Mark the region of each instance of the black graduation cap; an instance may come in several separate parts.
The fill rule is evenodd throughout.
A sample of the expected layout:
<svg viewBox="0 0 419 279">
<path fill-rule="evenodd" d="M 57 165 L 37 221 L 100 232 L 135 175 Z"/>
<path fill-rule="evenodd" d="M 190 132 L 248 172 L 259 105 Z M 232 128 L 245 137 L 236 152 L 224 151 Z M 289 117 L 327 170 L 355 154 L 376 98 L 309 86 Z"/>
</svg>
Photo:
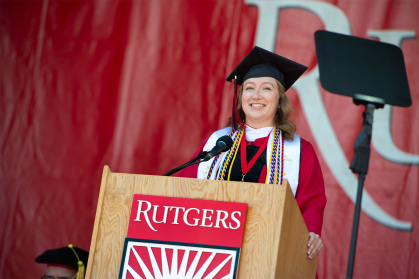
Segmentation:
<svg viewBox="0 0 419 279">
<path fill-rule="evenodd" d="M 69 246 L 60 248 L 47 250 L 36 258 L 35 260 L 37 263 L 52 264 L 56 264 L 66 266 L 78 270 L 79 268 L 79 261 L 81 261 L 85 267 L 87 264 L 89 253 L 81 248 L 75 247 L 70 244 Z"/>
<path fill-rule="evenodd" d="M 257 46 L 255 46 L 237 66 L 233 71 L 226 79 L 226 80 L 234 83 L 234 95 L 231 121 L 233 129 L 237 130 L 239 126 L 244 127 L 244 124 L 237 110 L 237 86 L 242 85 L 245 80 L 249 78 L 264 77 L 271 77 L 277 79 L 284 87 L 286 92 L 295 82 L 308 68 L 305 66 L 286 58 L 266 50 Z"/>
<path fill-rule="evenodd" d="M 308 68 L 308 67 L 276 54 L 259 47 L 255 46 L 237 66 L 233 72 L 225 80 L 234 82 L 235 75 L 237 78 L 237 84 L 240 85 L 248 78 L 261 77 L 272 77 L 278 80 L 284 87 L 286 92 L 295 82 Z"/>
</svg>

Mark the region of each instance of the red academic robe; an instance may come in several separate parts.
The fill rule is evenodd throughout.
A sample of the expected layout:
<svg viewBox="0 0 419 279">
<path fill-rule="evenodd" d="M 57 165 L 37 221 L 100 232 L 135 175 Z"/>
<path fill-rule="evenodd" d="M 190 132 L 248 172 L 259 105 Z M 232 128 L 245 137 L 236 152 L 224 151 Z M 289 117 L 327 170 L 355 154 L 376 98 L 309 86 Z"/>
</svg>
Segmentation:
<svg viewBox="0 0 419 279">
<path fill-rule="evenodd" d="M 313 232 L 321 236 L 324 210 L 326 204 L 326 200 L 324 182 L 319 162 L 311 143 L 301 138 L 300 166 L 299 177 L 299 182 L 296 194 L 296 200 L 306 224 L 309 232 Z M 179 177 L 197 178 L 198 164 L 197 164 L 186 168 L 179 173 Z M 201 144 L 201 145 L 192 158 L 196 157 L 203 149 L 208 139 Z M 262 173 L 265 178 L 267 171 L 266 164 Z"/>
</svg>

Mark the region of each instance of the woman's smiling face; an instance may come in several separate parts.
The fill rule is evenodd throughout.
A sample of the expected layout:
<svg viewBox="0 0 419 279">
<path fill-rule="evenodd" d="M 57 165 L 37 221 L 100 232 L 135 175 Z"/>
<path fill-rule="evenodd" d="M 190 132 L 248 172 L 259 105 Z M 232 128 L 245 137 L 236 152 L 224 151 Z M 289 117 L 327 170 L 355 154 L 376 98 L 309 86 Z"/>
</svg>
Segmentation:
<svg viewBox="0 0 419 279">
<path fill-rule="evenodd" d="M 274 126 L 275 124 L 274 118 L 279 106 L 279 92 L 277 83 L 275 79 L 270 77 L 261 77 L 259 78 L 250 78 L 245 81 L 242 86 L 243 86 L 241 101 L 242 108 L 246 116 L 246 124 L 254 128 L 260 128 Z"/>
</svg>

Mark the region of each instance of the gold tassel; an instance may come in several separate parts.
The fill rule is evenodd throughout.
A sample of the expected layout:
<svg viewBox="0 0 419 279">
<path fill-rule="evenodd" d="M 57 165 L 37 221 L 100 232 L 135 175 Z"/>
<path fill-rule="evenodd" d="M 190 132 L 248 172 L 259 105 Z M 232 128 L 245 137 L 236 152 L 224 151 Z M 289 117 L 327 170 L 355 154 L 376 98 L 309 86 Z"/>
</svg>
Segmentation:
<svg viewBox="0 0 419 279">
<path fill-rule="evenodd" d="M 78 264 L 79 268 L 78 269 L 78 274 L 76 278 L 77 279 L 84 279 L 85 271 L 85 267 L 82 261 L 79 261 Z"/>
<path fill-rule="evenodd" d="M 85 271 L 85 267 L 82 261 L 81 262 L 72 244 L 69 244 L 68 246 L 75 254 L 77 258 L 78 262 L 78 270 L 77 274 L 76 279 L 84 279 Z"/>
</svg>

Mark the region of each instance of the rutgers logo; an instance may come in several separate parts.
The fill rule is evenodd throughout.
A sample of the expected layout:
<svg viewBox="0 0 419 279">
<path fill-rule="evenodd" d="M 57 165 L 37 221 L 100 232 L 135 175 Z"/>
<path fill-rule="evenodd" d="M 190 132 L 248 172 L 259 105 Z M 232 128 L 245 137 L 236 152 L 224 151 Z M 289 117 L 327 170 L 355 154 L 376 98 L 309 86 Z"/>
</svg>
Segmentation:
<svg viewBox="0 0 419 279">
<path fill-rule="evenodd" d="M 329 168 L 341 187 L 351 200 L 355 201 L 357 189 L 357 178 L 349 169 L 349 163 L 339 143 L 324 106 L 319 87 L 319 74 L 317 66 L 301 77 L 293 86 L 297 92 L 307 119 L 318 146 Z M 259 13 L 256 34 L 255 44 L 270 51 L 274 52 L 276 39 L 279 14 L 281 9 L 290 8 L 305 9 L 317 15 L 323 22 L 326 30 L 351 36 L 350 24 L 345 14 L 337 7 L 329 3 L 318 1 L 265 0 L 245 0 L 247 4 L 257 6 Z M 390 126 L 392 106 L 386 105 L 384 109 L 376 111 L 373 132 L 372 143 L 379 154 L 388 160 L 398 163 L 407 164 L 419 164 L 419 156 L 406 153 L 396 147 L 392 139 Z M 378 222 L 392 228 L 404 230 L 411 230 L 411 222 L 400 221 L 386 213 L 371 197 L 365 189 L 362 201 L 362 210 L 369 216 Z M 416 38 L 415 31 L 387 30 L 368 30 L 369 37 L 377 38 L 381 41 L 393 44 L 400 47 L 403 39 Z"/>
<path fill-rule="evenodd" d="M 122 262 L 123 266 L 120 271 L 119 279 L 138 279 L 142 278 L 149 279 L 169 278 L 210 279 L 232 279 L 236 277 L 235 273 L 237 269 L 238 259 L 238 249 L 231 249 L 208 247 L 200 247 L 174 244 L 142 242 L 137 240 L 127 239 L 125 244 Z"/>
<path fill-rule="evenodd" d="M 216 210 L 208 209 L 188 208 L 176 206 L 163 206 L 163 216 L 161 220 L 157 220 L 157 217 L 159 209 L 159 205 L 152 205 L 151 202 L 143 200 L 138 200 L 138 209 L 135 221 L 141 222 L 141 216 L 143 216 L 150 229 L 154 231 L 157 231 L 150 222 L 149 214 L 152 216 L 153 223 L 161 223 L 165 224 L 168 222 L 173 225 L 179 225 L 179 222 L 183 222 L 185 225 L 193 227 L 197 226 L 213 228 L 237 229 L 240 228 L 241 223 L 237 218 L 241 216 L 240 211 L 235 211 L 230 214 L 229 212 L 222 210 Z M 171 220 L 168 220 L 168 215 L 169 211 L 175 213 Z M 228 218 L 232 220 L 231 222 L 226 221 Z"/>
<path fill-rule="evenodd" d="M 233 279 L 237 270 L 239 255 L 242 243 L 247 207 L 246 203 L 207 200 L 134 194 L 127 236 L 125 242 L 119 277 L 124 279 L 182 278 L 216 278 Z"/>
</svg>

